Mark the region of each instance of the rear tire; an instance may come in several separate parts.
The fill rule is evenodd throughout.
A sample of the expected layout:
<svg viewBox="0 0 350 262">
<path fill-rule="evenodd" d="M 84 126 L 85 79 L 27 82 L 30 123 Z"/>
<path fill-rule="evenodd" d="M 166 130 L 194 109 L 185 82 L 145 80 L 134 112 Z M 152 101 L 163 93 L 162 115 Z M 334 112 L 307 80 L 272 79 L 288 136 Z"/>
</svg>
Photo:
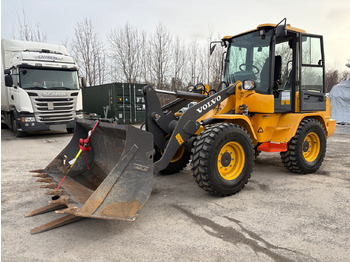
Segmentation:
<svg viewBox="0 0 350 262">
<path fill-rule="evenodd" d="M 254 149 L 254 157 L 256 160 L 259 156 L 261 152 L 262 151 L 260 151 L 256 148 L 258 147 L 257 145 Z"/>
<path fill-rule="evenodd" d="M 244 128 L 238 125 L 229 123 L 221 123 L 208 127 L 196 140 L 192 152 L 192 169 L 195 180 L 201 188 L 213 195 L 220 196 L 227 196 L 232 195 L 238 192 L 244 187 L 251 175 L 254 163 L 254 150 L 251 138 Z"/>
<path fill-rule="evenodd" d="M 285 167 L 290 171 L 296 173 L 305 174 L 312 173 L 318 170 L 322 163 L 324 159 L 326 151 L 326 134 L 322 124 L 318 120 L 314 119 L 305 119 L 301 121 L 297 131 L 295 135 L 288 143 L 286 152 L 282 152 L 280 153 L 282 161 Z"/>
</svg>

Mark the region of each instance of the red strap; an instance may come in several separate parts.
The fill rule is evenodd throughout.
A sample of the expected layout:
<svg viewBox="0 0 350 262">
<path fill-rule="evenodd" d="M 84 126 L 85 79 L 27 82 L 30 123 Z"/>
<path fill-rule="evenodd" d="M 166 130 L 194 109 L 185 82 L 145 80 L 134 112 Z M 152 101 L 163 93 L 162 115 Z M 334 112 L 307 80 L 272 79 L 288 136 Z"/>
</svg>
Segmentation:
<svg viewBox="0 0 350 262">
<path fill-rule="evenodd" d="M 65 179 L 67 175 L 65 175 L 56 189 L 56 191 L 59 189 Z"/>
<path fill-rule="evenodd" d="M 88 160 L 86 154 L 86 152 L 84 152 L 85 159 L 86 161 L 88 171 L 90 169 L 89 166 Z"/>
<path fill-rule="evenodd" d="M 99 122 L 100 121 L 96 121 L 96 122 L 92 130 L 90 131 L 89 132 L 88 137 L 85 139 L 80 138 L 79 141 L 79 148 L 83 151 L 89 151 L 91 150 L 91 146 L 89 144 L 90 138 L 92 134 L 97 126 Z"/>
<path fill-rule="evenodd" d="M 86 160 L 87 167 L 89 170 L 89 166 L 85 151 L 89 151 L 91 150 L 91 146 L 89 144 L 90 138 L 92 134 L 97 126 L 99 122 L 100 121 L 96 121 L 96 122 L 93 128 L 89 133 L 87 138 L 85 139 L 80 138 L 79 141 L 79 148 L 83 151 L 84 151 L 85 160 Z M 65 174 L 60 183 L 56 189 L 57 190 L 59 189 L 65 179 L 67 175 L 66 176 Z M 63 175 L 65 171 L 63 165 Z"/>
</svg>

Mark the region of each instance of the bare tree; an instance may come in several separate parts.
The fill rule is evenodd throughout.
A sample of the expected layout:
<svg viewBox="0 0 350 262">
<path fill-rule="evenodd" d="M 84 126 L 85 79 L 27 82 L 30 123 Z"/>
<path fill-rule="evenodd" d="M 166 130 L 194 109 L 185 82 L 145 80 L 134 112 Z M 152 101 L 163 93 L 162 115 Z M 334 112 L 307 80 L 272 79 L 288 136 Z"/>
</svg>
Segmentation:
<svg viewBox="0 0 350 262">
<path fill-rule="evenodd" d="M 78 22 L 75 29 L 74 38 L 71 45 L 72 49 L 72 54 L 75 58 L 80 68 L 80 73 L 87 78 L 87 81 L 90 86 L 104 83 L 106 75 L 106 60 L 104 48 L 103 44 L 98 40 L 93 28 L 92 21 L 85 18 L 82 22 Z"/>
<path fill-rule="evenodd" d="M 151 84 L 152 75 L 151 77 L 152 68 L 151 57 L 152 57 L 151 53 L 150 42 L 148 39 L 146 32 L 142 32 L 141 35 L 141 47 L 142 45 L 141 51 L 141 55 L 140 62 L 141 60 L 140 68 L 140 72 L 141 82 L 142 80 L 144 84 L 145 83 Z"/>
<path fill-rule="evenodd" d="M 208 83 L 215 89 L 218 87 L 222 80 L 223 68 L 223 56 L 224 48 L 220 45 L 218 45 L 216 49 L 210 57 L 210 68 L 208 69 L 209 73 L 208 79 Z M 207 52 L 209 53 L 209 49 Z"/>
<path fill-rule="evenodd" d="M 189 56 L 188 54 L 189 59 L 188 66 L 189 66 L 188 71 L 189 71 L 188 82 L 192 84 L 196 84 L 196 83 L 200 82 L 201 74 L 200 64 L 199 57 L 198 42 L 196 41 L 193 42 L 192 41 L 188 48 L 189 52 Z"/>
<path fill-rule="evenodd" d="M 110 48 L 111 58 L 112 63 L 115 63 L 122 72 L 126 81 L 130 83 L 137 83 L 141 74 L 140 70 L 141 64 L 141 58 L 142 45 L 144 41 L 144 35 L 140 34 L 137 29 L 133 28 L 127 23 L 124 28 L 120 28 L 112 30 L 108 38 Z"/>
<path fill-rule="evenodd" d="M 47 38 L 46 35 L 41 28 L 39 23 L 31 24 L 33 23 L 29 22 L 26 14 L 22 5 L 22 17 L 20 17 L 17 13 L 18 23 L 18 24 L 13 31 L 13 38 L 16 39 L 27 41 L 46 42 Z"/>
<path fill-rule="evenodd" d="M 163 88 L 163 89 L 167 87 L 167 77 L 169 72 L 172 54 L 171 53 L 171 42 L 172 42 L 170 34 L 162 24 L 159 24 L 157 27 L 152 39 L 150 40 L 150 44 L 152 55 L 151 59 L 153 77 L 157 88 Z"/>
<path fill-rule="evenodd" d="M 172 67 L 173 75 L 171 81 L 171 86 L 173 90 L 178 89 L 184 88 L 183 82 L 185 67 L 186 69 L 186 62 L 187 62 L 186 58 L 186 54 L 187 54 L 185 45 L 184 45 L 182 40 L 178 37 L 176 37 L 175 41 L 174 41 L 172 46 L 173 52 L 172 63 Z"/>
</svg>

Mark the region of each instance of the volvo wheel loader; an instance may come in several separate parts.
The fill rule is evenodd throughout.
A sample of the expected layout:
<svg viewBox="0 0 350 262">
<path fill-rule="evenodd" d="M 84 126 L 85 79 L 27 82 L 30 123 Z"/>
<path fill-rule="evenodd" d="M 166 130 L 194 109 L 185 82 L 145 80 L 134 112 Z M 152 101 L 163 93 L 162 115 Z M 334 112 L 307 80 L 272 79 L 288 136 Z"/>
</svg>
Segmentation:
<svg viewBox="0 0 350 262">
<path fill-rule="evenodd" d="M 33 229 L 30 233 L 37 233 L 54 228 L 84 217 L 125 220 L 134 220 L 150 195 L 152 188 L 153 175 L 159 172 L 167 174 L 179 172 L 191 161 L 193 176 L 200 187 L 211 194 L 218 196 L 229 196 L 241 190 L 248 181 L 253 170 L 254 160 L 260 151 L 269 152 L 280 152 L 281 160 L 288 170 L 295 173 L 305 174 L 315 172 L 322 164 L 326 151 L 326 140 L 335 130 L 335 121 L 331 119 L 329 99 L 325 95 L 325 62 L 322 36 L 309 34 L 303 30 L 289 26 L 284 18 L 279 24 L 263 24 L 252 30 L 233 36 L 226 36 L 220 42 L 226 49 L 222 82 L 218 88 L 212 90 L 208 85 L 200 84 L 189 87 L 187 91 L 173 91 L 157 90 L 150 86 L 144 87 L 143 91 L 146 104 L 146 131 L 130 126 L 84 120 L 77 120 L 76 130 L 70 143 L 45 169 L 33 170 L 43 183 L 42 187 L 50 189 L 46 194 L 53 195 L 49 205 L 31 212 L 27 216 L 35 215 L 54 210 L 67 215 L 40 227 Z M 159 103 L 158 93 L 174 94 L 174 101 L 163 106 Z M 193 101 L 198 102 L 182 113 L 180 109 Z"/>
</svg>

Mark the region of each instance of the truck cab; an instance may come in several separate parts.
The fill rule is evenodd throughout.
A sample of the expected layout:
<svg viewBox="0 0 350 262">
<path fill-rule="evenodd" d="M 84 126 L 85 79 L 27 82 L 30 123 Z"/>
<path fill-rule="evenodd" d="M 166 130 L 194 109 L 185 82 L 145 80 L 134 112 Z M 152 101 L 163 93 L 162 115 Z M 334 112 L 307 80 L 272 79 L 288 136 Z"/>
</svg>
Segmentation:
<svg viewBox="0 0 350 262">
<path fill-rule="evenodd" d="M 78 67 L 73 58 L 69 56 L 68 52 L 64 46 L 51 44 L 10 40 L 2 40 L 2 57 L 3 73 L 1 91 L 2 95 L 1 101 L 2 123 L 13 129 L 17 136 L 22 136 L 31 131 L 58 130 L 66 129 L 69 132 L 73 132 L 75 125 L 75 118 L 82 118 L 82 96 L 79 84 L 78 71 Z"/>
</svg>

